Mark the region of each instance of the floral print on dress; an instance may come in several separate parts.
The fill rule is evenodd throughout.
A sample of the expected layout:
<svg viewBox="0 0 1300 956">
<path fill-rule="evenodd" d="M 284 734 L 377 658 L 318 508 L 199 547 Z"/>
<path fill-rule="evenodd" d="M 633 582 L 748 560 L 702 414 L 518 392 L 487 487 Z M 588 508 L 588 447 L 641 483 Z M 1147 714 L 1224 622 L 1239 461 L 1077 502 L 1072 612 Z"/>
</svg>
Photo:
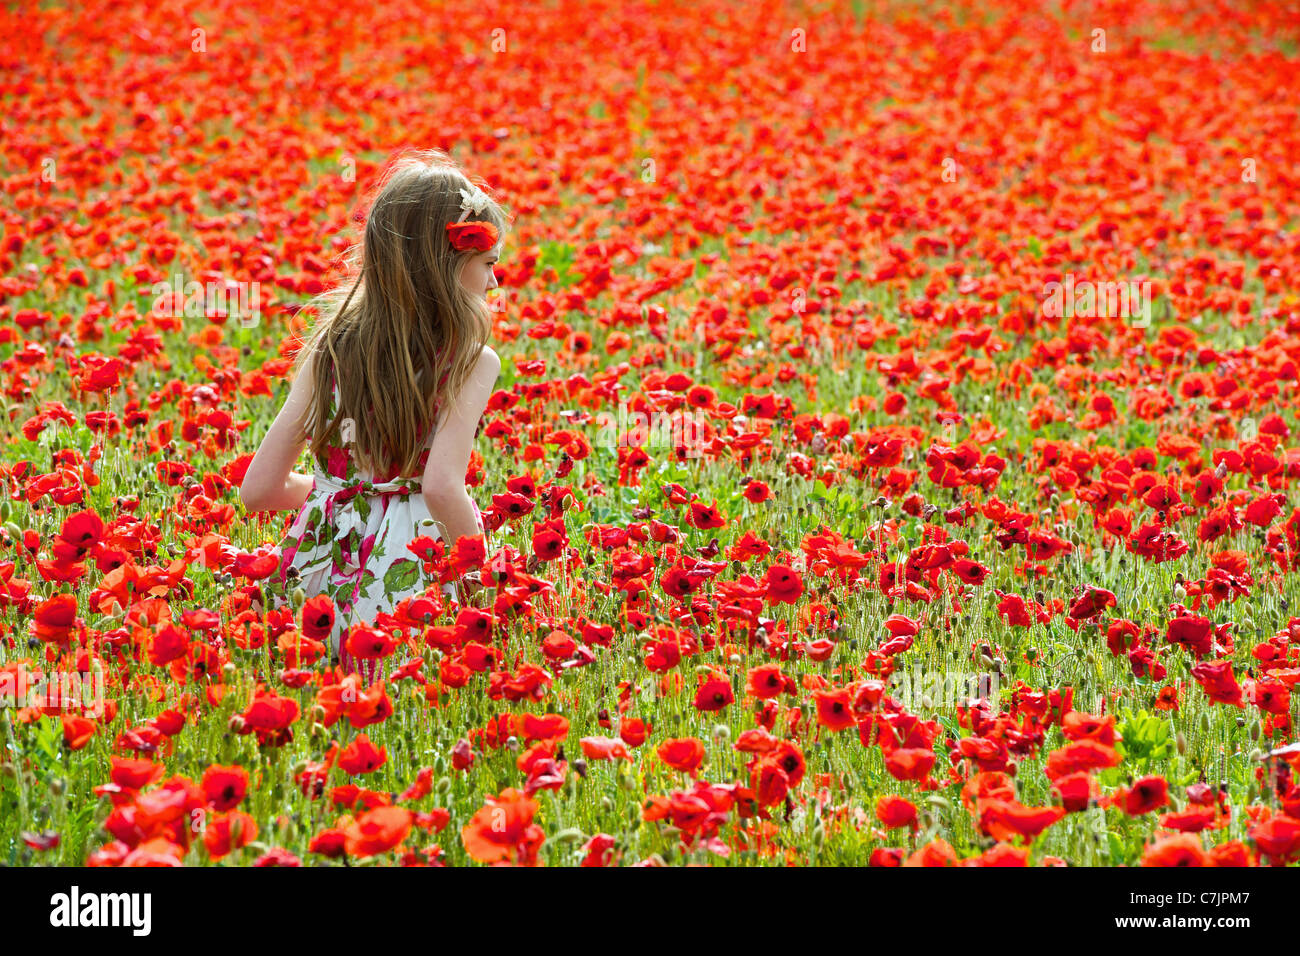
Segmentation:
<svg viewBox="0 0 1300 956">
<path fill-rule="evenodd" d="M 378 612 L 390 613 L 401 600 L 424 592 L 435 580 L 406 545 L 418 536 L 441 537 L 421 493 L 421 477 L 396 476 L 396 467 L 386 480 L 377 480 L 371 470 L 359 468 L 348 447 L 332 444 L 314 454 L 313 488 L 280 544 L 281 560 L 278 578 L 282 590 L 288 589 L 287 572 L 292 567 L 299 571 L 295 586 L 302 588 L 308 597 L 327 593 L 335 607 L 335 619 L 330 638 L 330 649 L 348 673 L 359 667 L 368 683 L 376 678 L 375 662 L 354 662 L 342 644 L 351 624 L 373 624 Z M 417 464 L 422 475 L 434 437 L 431 433 Z M 339 396 L 337 382 L 332 382 L 331 419 L 337 414 Z M 460 601 L 454 583 L 447 583 L 441 589 L 452 601 Z"/>
</svg>

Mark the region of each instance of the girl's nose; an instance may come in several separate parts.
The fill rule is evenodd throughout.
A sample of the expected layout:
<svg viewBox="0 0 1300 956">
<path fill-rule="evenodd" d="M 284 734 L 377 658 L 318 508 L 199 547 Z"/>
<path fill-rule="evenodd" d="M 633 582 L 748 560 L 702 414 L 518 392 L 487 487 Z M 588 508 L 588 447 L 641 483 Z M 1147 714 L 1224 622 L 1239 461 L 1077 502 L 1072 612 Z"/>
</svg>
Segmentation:
<svg viewBox="0 0 1300 956">
<path fill-rule="evenodd" d="M 496 277 L 494 269 L 489 269 L 489 280 L 487 285 L 487 289 L 494 289 L 499 287 Z"/>
</svg>

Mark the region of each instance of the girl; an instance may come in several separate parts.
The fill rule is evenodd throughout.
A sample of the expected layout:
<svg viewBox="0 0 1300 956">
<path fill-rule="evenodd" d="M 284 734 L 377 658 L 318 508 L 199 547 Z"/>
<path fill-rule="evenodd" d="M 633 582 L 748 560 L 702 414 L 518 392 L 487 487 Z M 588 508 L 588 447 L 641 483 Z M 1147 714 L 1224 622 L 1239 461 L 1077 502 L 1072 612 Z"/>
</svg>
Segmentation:
<svg viewBox="0 0 1300 956">
<path fill-rule="evenodd" d="M 300 509 L 281 546 L 280 584 L 331 597 L 335 611 L 329 646 L 349 674 L 357 666 L 346 645 L 350 624 L 372 624 L 375 615 L 432 584 L 408 543 L 423 535 L 448 542 L 484 533 L 482 517 L 465 486 L 466 469 L 481 418 L 499 372 L 499 358 L 486 344 L 492 327 L 485 293 L 497 285 L 493 269 L 508 222 L 502 207 L 469 181 L 444 152 L 433 150 L 400 157 L 384 177 L 366 218 L 363 240 L 349 264 L 356 277 L 318 299 L 320 318 L 297 355 L 290 393 L 247 469 L 239 494 L 248 511 Z M 316 468 L 310 476 L 291 471 L 309 440 Z M 473 571 L 460 581 L 467 598 L 482 586 Z M 457 588 L 449 582 L 443 592 L 459 604 Z M 361 668 L 369 684 L 376 668 Z"/>
</svg>

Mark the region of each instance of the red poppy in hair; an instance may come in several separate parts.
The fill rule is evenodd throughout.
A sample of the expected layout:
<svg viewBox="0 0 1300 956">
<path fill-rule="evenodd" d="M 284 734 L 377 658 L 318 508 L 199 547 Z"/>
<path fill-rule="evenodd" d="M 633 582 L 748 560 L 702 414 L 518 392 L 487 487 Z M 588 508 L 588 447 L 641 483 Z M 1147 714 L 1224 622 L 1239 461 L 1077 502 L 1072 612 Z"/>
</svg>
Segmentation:
<svg viewBox="0 0 1300 956">
<path fill-rule="evenodd" d="M 483 252 L 492 249 L 497 243 L 499 236 L 495 225 L 489 222 L 479 221 L 468 221 L 457 223 L 449 223 L 446 227 L 449 240 L 454 249 L 463 252 Z"/>
</svg>

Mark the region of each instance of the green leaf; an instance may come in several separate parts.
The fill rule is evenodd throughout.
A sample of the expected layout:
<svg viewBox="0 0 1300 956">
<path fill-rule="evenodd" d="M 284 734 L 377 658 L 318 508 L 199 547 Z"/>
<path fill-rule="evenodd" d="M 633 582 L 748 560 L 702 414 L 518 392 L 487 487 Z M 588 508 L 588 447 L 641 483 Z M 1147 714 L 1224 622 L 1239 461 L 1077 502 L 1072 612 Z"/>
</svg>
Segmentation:
<svg viewBox="0 0 1300 956">
<path fill-rule="evenodd" d="M 1125 845 L 1118 835 L 1112 831 L 1108 831 L 1107 835 L 1111 858 L 1110 862 L 1114 865 L 1127 859 L 1127 854 Z"/>
<path fill-rule="evenodd" d="M 385 573 L 383 580 L 384 588 L 387 593 L 394 594 L 412 590 L 417 586 L 421 575 L 421 568 L 419 562 L 412 560 L 401 560 L 389 567 Z"/>
<path fill-rule="evenodd" d="M 575 258 L 576 250 L 574 246 L 563 242 L 548 241 L 540 244 L 540 252 L 535 267 L 535 275 L 541 276 L 548 268 L 553 268 L 558 275 L 557 284 L 563 287 L 567 287 L 577 281 L 579 277 L 572 274 L 570 268 Z"/>
</svg>

